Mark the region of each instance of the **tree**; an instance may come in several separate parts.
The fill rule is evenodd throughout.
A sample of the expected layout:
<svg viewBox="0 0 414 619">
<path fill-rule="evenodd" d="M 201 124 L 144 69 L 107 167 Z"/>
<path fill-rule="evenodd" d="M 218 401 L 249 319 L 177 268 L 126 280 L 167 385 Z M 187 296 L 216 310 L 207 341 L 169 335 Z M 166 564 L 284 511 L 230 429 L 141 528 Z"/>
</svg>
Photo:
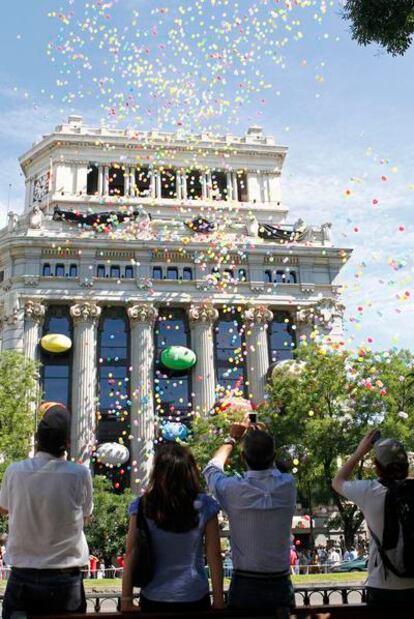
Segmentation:
<svg viewBox="0 0 414 619">
<path fill-rule="evenodd" d="M 94 476 L 94 511 L 85 529 L 85 532 L 89 546 L 90 552 L 96 556 L 104 558 L 105 562 L 110 562 L 111 558 L 125 552 L 125 546 L 128 527 L 128 505 L 134 499 L 134 495 L 128 489 L 119 494 L 112 491 L 112 482 L 103 476 Z"/>
<path fill-rule="evenodd" d="M 23 354 L 12 351 L 5 351 L 0 354 L 0 481 L 7 466 L 12 462 L 26 458 L 30 452 L 36 424 L 35 413 L 38 402 L 38 367 L 37 363 L 27 358 Z"/>
<path fill-rule="evenodd" d="M 343 17 L 351 22 L 352 37 L 361 45 L 365 46 L 371 43 L 377 43 L 386 49 L 386 51 L 394 56 L 404 54 L 411 45 L 414 31 L 414 0 L 347 0 L 344 7 Z"/>
<path fill-rule="evenodd" d="M 268 389 L 269 401 L 260 413 L 275 437 L 280 456 L 289 456 L 298 479 L 298 489 L 312 500 L 314 493 L 311 489 L 318 488 L 322 479 L 325 492 L 331 496 L 337 508 L 347 546 L 353 545 L 355 535 L 364 519 L 358 508 L 331 490 L 332 480 L 338 467 L 339 461 L 351 454 L 366 431 L 373 426 L 379 426 L 384 436 L 392 436 L 403 440 L 409 450 L 414 446 L 414 402 L 413 357 L 408 351 L 375 353 L 362 349 L 356 353 L 321 348 L 316 345 L 303 345 L 298 348 L 296 355 L 297 366 L 293 365 L 290 371 L 285 367 L 275 372 Z M 372 471 L 361 465 L 356 475 L 360 478 Z"/>
</svg>

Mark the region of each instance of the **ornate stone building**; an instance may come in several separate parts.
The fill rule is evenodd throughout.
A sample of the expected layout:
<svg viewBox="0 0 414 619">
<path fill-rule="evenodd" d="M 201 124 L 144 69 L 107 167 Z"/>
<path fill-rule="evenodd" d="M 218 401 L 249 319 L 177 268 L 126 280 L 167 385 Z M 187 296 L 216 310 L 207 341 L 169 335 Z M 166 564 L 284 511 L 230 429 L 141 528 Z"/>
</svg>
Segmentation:
<svg viewBox="0 0 414 619">
<path fill-rule="evenodd" d="M 42 362 L 41 381 L 45 399 L 67 402 L 73 414 L 71 456 L 87 462 L 96 443 L 121 440 L 130 450 L 130 461 L 113 473 L 116 480 L 123 473 L 136 491 L 147 478 L 150 456 L 157 431 L 156 419 L 190 420 L 195 411 L 206 415 L 220 395 L 230 388 L 258 403 L 264 399 L 266 375 L 270 364 L 291 357 L 293 347 L 317 325 L 321 332 L 335 340 L 342 338 L 342 308 L 337 302 L 336 277 L 351 251 L 332 246 L 329 223 L 316 227 L 299 220 L 293 225 L 287 223 L 288 212 L 281 199 L 280 180 L 287 148 L 279 146 L 258 127 L 251 127 L 243 137 L 137 132 L 85 127 L 81 117 L 72 116 L 20 157 L 26 185 L 25 209 L 21 215 L 9 213 L 7 226 L 0 232 L 0 279 L 3 350 L 19 350 Z M 197 362 L 190 372 L 171 374 L 160 363 L 160 352 L 168 345 L 184 345 L 197 354 Z M 49 333 L 66 334 L 73 342 L 71 349 L 56 356 L 39 347 L 40 337 Z"/>
</svg>

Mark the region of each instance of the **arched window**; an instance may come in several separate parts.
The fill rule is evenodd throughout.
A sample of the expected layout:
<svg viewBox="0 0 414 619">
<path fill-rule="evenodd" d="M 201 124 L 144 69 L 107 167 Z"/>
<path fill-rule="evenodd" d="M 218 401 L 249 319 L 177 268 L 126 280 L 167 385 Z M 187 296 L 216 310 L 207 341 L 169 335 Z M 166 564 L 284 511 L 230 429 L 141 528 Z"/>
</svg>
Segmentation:
<svg viewBox="0 0 414 619">
<path fill-rule="evenodd" d="M 161 198 L 171 199 L 176 198 L 176 171 L 172 169 L 165 169 L 160 172 L 161 174 Z"/>
<path fill-rule="evenodd" d="M 161 267 L 153 267 L 152 274 L 152 278 L 155 279 L 159 280 L 163 278 L 163 271 Z"/>
<path fill-rule="evenodd" d="M 216 170 L 212 172 L 211 177 L 212 180 L 211 195 L 214 200 L 228 200 L 227 177 L 226 172 Z"/>
<path fill-rule="evenodd" d="M 265 270 L 264 275 L 264 282 L 267 283 L 272 283 L 272 274 L 271 270 Z"/>
<path fill-rule="evenodd" d="M 201 177 L 202 173 L 197 170 L 192 170 L 187 173 L 186 177 L 187 187 L 187 195 L 188 199 L 202 199 L 202 188 Z"/>
<path fill-rule="evenodd" d="M 78 273 L 78 269 L 76 264 L 71 264 L 69 268 L 69 277 L 77 277 Z"/>
<path fill-rule="evenodd" d="M 192 268 L 188 267 L 184 267 L 183 270 L 183 280 L 192 280 L 193 278 L 193 272 Z"/>
<path fill-rule="evenodd" d="M 43 263 L 42 274 L 42 275 L 46 277 L 47 276 L 51 276 L 51 267 L 49 263 L 45 263 L 44 265 Z"/>
<path fill-rule="evenodd" d="M 135 178 L 136 192 L 137 196 L 142 197 L 150 197 L 151 183 L 151 173 L 148 167 L 143 167 L 135 170 Z"/>
<path fill-rule="evenodd" d="M 244 329 L 240 315 L 233 308 L 229 311 L 220 310 L 220 315 L 214 329 L 215 333 L 216 377 L 219 395 L 223 395 L 236 387 L 245 395 L 247 391 L 246 386 L 245 340 L 244 335 Z"/>
<path fill-rule="evenodd" d="M 177 345 L 190 347 L 190 336 L 186 312 L 182 309 L 161 308 L 155 328 L 155 335 L 154 339 L 155 347 L 154 399 L 156 413 L 162 417 L 170 416 L 183 418 L 187 418 L 191 409 L 191 371 L 175 372 L 164 367 L 160 360 L 161 352 L 168 346 Z"/>
<path fill-rule="evenodd" d="M 131 266 L 126 266 L 125 269 L 125 278 L 128 279 L 133 279 L 134 275 L 133 267 Z"/>
<path fill-rule="evenodd" d="M 120 278 L 121 273 L 120 272 L 120 266 L 118 265 L 111 265 L 110 270 L 110 277 L 113 278 Z"/>
<path fill-rule="evenodd" d="M 98 190 L 98 166 L 95 164 L 89 164 L 87 172 L 87 195 L 95 195 Z"/>
<path fill-rule="evenodd" d="M 288 312 L 278 311 L 274 311 L 274 317 L 272 321 L 268 326 L 269 361 L 272 363 L 286 359 L 291 359 L 293 356 L 293 351 L 296 345 L 295 331 L 292 328 L 292 321 L 291 316 Z"/>
<path fill-rule="evenodd" d="M 168 267 L 167 270 L 167 279 L 177 280 L 178 278 L 178 269 L 175 267 Z"/>
<path fill-rule="evenodd" d="M 99 264 L 101 265 L 97 265 L 97 277 L 100 278 L 104 278 L 106 275 L 106 270 L 105 265 Z"/>
<path fill-rule="evenodd" d="M 126 446 L 129 447 L 127 438 L 130 433 L 129 425 L 130 419 L 130 393 L 129 370 L 130 362 L 129 339 L 129 322 L 124 308 L 118 307 L 103 308 L 99 324 L 97 344 L 98 372 L 98 391 L 99 413 L 96 433 L 98 443 L 111 442 L 117 442 L 120 437 L 124 439 Z M 123 486 L 128 484 L 128 477 L 126 473 L 122 474 L 119 468 L 114 468 L 109 475 L 113 481 L 119 482 Z M 120 469 L 126 471 L 129 463 L 125 463 Z M 94 467 L 99 470 L 99 466 Z"/>
<path fill-rule="evenodd" d="M 58 263 L 60 264 L 56 264 L 55 271 L 55 276 L 58 277 L 64 277 L 65 275 L 65 268 L 64 264 Z"/>
<path fill-rule="evenodd" d="M 43 391 L 42 400 L 55 401 L 60 402 L 70 407 L 71 395 L 72 348 L 67 351 L 58 355 L 50 353 L 42 349 L 40 350 L 41 372 L 41 379 Z M 72 339 L 72 323 L 68 306 L 52 306 L 47 309 L 43 330 L 43 335 L 52 334 L 62 334 Z"/>
<path fill-rule="evenodd" d="M 111 196 L 124 196 L 124 178 L 125 170 L 118 166 L 114 166 L 109 169 L 109 176 L 108 180 L 109 194 Z"/>
<path fill-rule="evenodd" d="M 247 202 L 248 200 L 247 180 L 247 176 L 245 172 L 243 171 L 237 171 L 236 176 L 237 181 L 238 201 L 241 202 Z"/>
<path fill-rule="evenodd" d="M 245 269 L 239 269 L 238 272 L 238 280 L 241 282 L 246 282 L 247 280 L 247 273 Z"/>
</svg>

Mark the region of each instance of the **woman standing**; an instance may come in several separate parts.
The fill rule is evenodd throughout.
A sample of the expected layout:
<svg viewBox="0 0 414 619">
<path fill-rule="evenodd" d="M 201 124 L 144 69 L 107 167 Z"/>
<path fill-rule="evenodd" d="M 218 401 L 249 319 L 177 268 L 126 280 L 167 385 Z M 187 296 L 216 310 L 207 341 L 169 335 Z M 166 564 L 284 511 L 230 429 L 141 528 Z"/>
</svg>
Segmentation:
<svg viewBox="0 0 414 619">
<path fill-rule="evenodd" d="M 139 501 L 143 501 L 144 512 L 150 531 L 154 565 L 154 576 L 151 582 L 141 590 L 140 607 L 143 612 L 190 612 L 207 610 L 211 607 L 208 581 L 204 564 L 204 544 L 211 575 L 213 594 L 213 608 L 223 608 L 223 575 L 217 514 L 219 510 L 218 504 L 210 497 L 201 492 L 199 473 L 195 460 L 188 448 L 176 443 L 169 443 L 160 447 L 156 455 L 148 489 L 142 497 L 134 500 L 129 509 L 130 516 L 125 565 L 122 583 L 121 611 L 125 612 L 138 610 L 132 600 L 134 568 L 139 551 L 139 538 L 137 528 L 137 514 Z"/>
</svg>

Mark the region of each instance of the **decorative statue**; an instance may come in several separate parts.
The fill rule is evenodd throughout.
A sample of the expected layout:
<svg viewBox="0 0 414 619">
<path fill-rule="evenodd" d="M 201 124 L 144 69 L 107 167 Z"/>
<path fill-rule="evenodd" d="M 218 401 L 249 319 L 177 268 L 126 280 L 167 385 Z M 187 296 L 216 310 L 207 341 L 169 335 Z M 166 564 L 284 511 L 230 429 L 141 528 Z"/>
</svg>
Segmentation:
<svg viewBox="0 0 414 619">
<path fill-rule="evenodd" d="M 19 219 L 18 215 L 12 211 L 8 212 L 8 232 L 12 232 L 16 230 Z"/>
<path fill-rule="evenodd" d="M 29 227 L 32 229 L 41 229 L 42 225 L 43 217 L 43 213 L 40 208 L 37 204 L 35 204 L 32 209 L 29 216 Z"/>
<path fill-rule="evenodd" d="M 332 223 L 330 222 L 326 222 L 321 226 L 322 238 L 322 242 L 324 245 L 329 243 L 330 245 L 332 242 L 332 237 L 331 233 L 332 227 Z"/>
</svg>

